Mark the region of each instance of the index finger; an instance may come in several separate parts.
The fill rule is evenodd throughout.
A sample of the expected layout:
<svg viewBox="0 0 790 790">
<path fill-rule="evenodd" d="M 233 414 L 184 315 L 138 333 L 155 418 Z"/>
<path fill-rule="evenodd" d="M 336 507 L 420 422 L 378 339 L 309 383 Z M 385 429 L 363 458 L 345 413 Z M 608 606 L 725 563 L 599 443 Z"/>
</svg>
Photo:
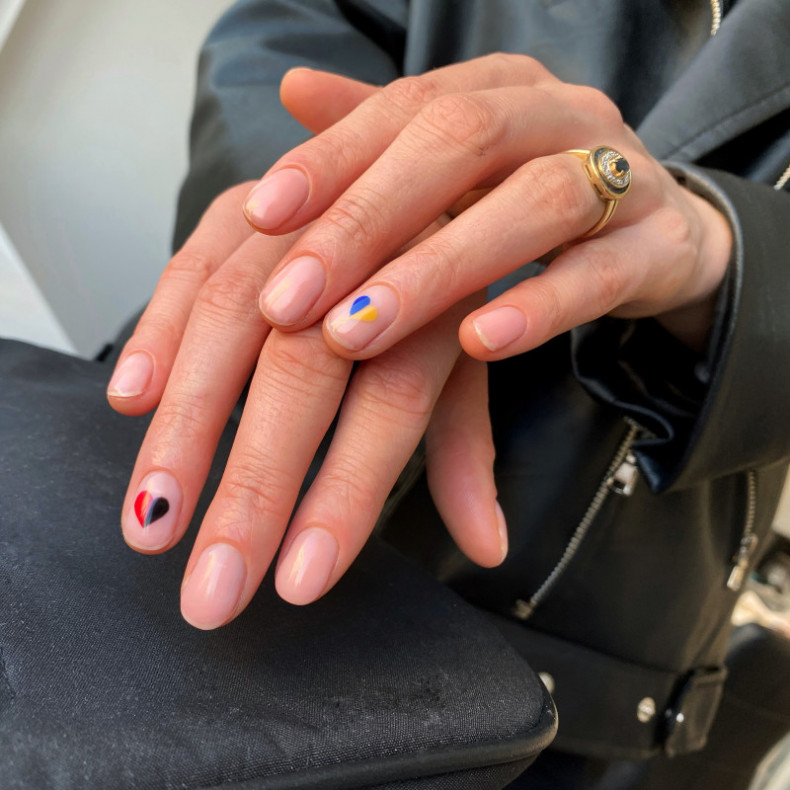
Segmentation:
<svg viewBox="0 0 790 790">
<path fill-rule="evenodd" d="M 402 129 L 426 104 L 439 95 L 461 91 L 481 90 L 517 84 L 530 86 L 546 80 L 557 81 L 539 62 L 526 56 L 495 54 L 474 60 L 437 69 L 422 75 L 405 77 L 385 86 L 363 102 L 338 123 L 284 155 L 249 193 L 245 206 L 245 214 L 251 226 L 262 232 L 280 234 L 300 228 L 321 215 L 348 186 L 352 183 L 381 155 Z"/>
</svg>

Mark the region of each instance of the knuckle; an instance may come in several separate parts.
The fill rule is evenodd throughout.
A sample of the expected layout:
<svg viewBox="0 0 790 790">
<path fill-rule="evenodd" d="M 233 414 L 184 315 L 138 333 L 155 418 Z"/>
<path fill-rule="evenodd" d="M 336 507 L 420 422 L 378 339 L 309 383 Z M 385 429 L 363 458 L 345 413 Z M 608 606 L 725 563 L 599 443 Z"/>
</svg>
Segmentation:
<svg viewBox="0 0 790 790">
<path fill-rule="evenodd" d="M 515 68 L 521 73 L 531 79 L 535 79 L 550 74 L 550 73 L 540 61 L 530 56 L 519 53 L 507 53 L 499 51 L 487 55 L 482 58 L 488 66 L 492 67 L 496 72 L 500 72 L 504 76 L 510 76 Z"/>
<path fill-rule="evenodd" d="M 435 97 L 439 92 L 439 87 L 435 79 L 430 74 L 426 75 L 403 77 L 392 82 L 383 88 L 380 95 L 384 103 L 389 106 L 394 105 L 408 114 L 413 114 L 417 108 L 421 107 Z"/>
<path fill-rule="evenodd" d="M 257 303 L 258 291 L 258 283 L 240 273 L 219 272 L 207 280 L 198 293 L 196 300 L 196 306 L 201 313 L 216 317 L 225 320 L 231 317 L 235 320 L 243 318 L 257 317 L 258 313 Z"/>
<path fill-rule="evenodd" d="M 433 410 L 435 394 L 424 369 L 418 363 L 400 357 L 397 364 L 391 364 L 392 360 L 381 363 L 376 360 L 369 364 L 366 370 L 366 388 L 365 399 L 369 408 L 380 418 L 390 409 L 394 420 L 398 421 L 402 414 L 420 420 L 426 420 Z"/>
<path fill-rule="evenodd" d="M 212 257 L 203 253 L 184 248 L 173 256 L 164 270 L 160 281 L 197 282 L 204 282 L 213 274 L 216 268 L 216 263 Z"/>
<path fill-rule="evenodd" d="M 311 330 L 287 335 L 277 335 L 272 343 L 266 345 L 266 359 L 267 381 L 284 392 L 292 394 L 297 391 L 305 395 L 314 397 L 316 392 L 326 388 L 327 384 L 344 385 L 347 380 L 352 363 L 333 354 L 324 342 L 319 332 Z"/>
<path fill-rule="evenodd" d="M 324 214 L 322 219 L 339 231 L 344 238 L 354 244 L 366 244 L 374 239 L 389 235 L 388 229 L 384 225 L 382 207 L 384 203 L 380 195 L 368 188 L 357 185 L 350 191 L 339 198 Z"/>
<path fill-rule="evenodd" d="M 290 511 L 297 481 L 290 480 L 279 464 L 248 447 L 243 452 L 235 453 L 232 464 L 228 464 L 222 479 L 220 492 L 224 505 L 229 509 L 238 512 L 240 518 L 228 522 L 235 530 L 246 530 L 246 535 L 239 535 L 242 540 L 249 539 L 254 519 L 244 518 L 245 514 L 277 514 L 284 515 Z"/>
<path fill-rule="evenodd" d="M 673 206 L 665 206 L 657 211 L 655 216 L 658 231 L 669 244 L 678 251 L 678 255 L 682 257 L 689 254 L 695 254 L 697 250 L 697 240 L 687 216 L 679 209 Z"/>
<path fill-rule="evenodd" d="M 587 253 L 586 269 L 594 280 L 594 287 L 591 292 L 601 315 L 606 314 L 619 305 L 622 299 L 625 283 L 624 271 L 621 261 L 614 255 L 608 247 L 602 246 Z"/>
<path fill-rule="evenodd" d="M 449 94 L 435 99 L 422 110 L 418 117 L 418 130 L 432 142 L 437 140 L 441 145 L 466 152 L 470 152 L 477 156 L 484 156 L 499 140 L 501 133 L 501 126 L 488 103 L 477 97 L 470 94 Z"/>
<path fill-rule="evenodd" d="M 562 296 L 555 283 L 544 278 L 536 277 L 533 281 L 535 285 L 535 296 L 539 307 L 538 311 L 544 318 L 547 329 L 547 336 L 552 336 L 565 329 L 566 312 Z"/>
<path fill-rule="evenodd" d="M 155 418 L 157 442 L 163 446 L 188 446 L 201 441 L 206 433 L 206 400 L 202 394 L 181 389 L 175 393 L 169 388 L 167 395 L 160 404 L 156 412 Z"/>
<path fill-rule="evenodd" d="M 585 86 L 574 86 L 574 94 L 577 102 L 589 112 L 607 126 L 622 127 L 624 123 L 621 111 L 613 101 L 601 90 L 593 87 Z"/>
<path fill-rule="evenodd" d="M 578 163 L 568 156 L 541 158 L 533 160 L 525 166 L 528 172 L 528 180 L 530 184 L 537 184 L 540 188 L 531 192 L 543 212 L 547 212 L 565 219 L 584 218 L 590 210 L 591 197 L 597 201 Z"/>
<path fill-rule="evenodd" d="M 354 463 L 350 456 L 336 458 L 329 469 L 322 469 L 321 476 L 321 488 L 336 502 L 340 500 L 341 506 L 335 510 L 357 512 L 361 504 L 368 507 L 371 499 L 371 490 L 375 488 L 375 481 L 371 479 L 370 474 L 367 470 Z M 354 453 L 354 458 L 365 456 Z"/>
</svg>

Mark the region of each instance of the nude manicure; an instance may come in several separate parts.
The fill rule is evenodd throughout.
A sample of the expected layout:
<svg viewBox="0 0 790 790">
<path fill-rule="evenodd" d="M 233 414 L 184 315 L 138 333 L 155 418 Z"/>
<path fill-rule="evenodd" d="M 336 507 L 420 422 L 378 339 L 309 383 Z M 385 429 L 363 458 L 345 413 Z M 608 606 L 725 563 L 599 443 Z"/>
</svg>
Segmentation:
<svg viewBox="0 0 790 790">
<path fill-rule="evenodd" d="M 364 292 L 343 302 L 329 313 L 326 320 L 328 330 L 339 344 L 352 351 L 361 350 L 389 327 L 398 315 L 400 305 L 398 295 L 388 286 L 371 286 Z"/>
<path fill-rule="evenodd" d="M 279 568 L 276 577 L 276 588 L 282 598 L 295 605 L 304 605 L 314 601 L 322 594 L 337 563 L 339 548 L 337 541 L 331 533 L 320 527 L 305 529 L 295 538 Z"/>
<path fill-rule="evenodd" d="M 182 503 L 181 487 L 169 472 L 157 471 L 146 476 L 142 481 L 132 501 L 131 508 L 122 516 L 122 527 L 126 542 L 132 547 L 149 551 L 163 548 L 170 544 L 174 538 Z"/>
<path fill-rule="evenodd" d="M 225 543 L 217 543 L 205 549 L 200 556 L 196 565 L 183 587 L 181 595 L 181 609 L 183 617 L 193 626 L 205 630 L 216 628 L 222 625 L 232 617 L 242 596 L 247 576 L 246 564 L 242 555 L 235 547 Z"/>
<path fill-rule="evenodd" d="M 473 326 L 478 337 L 485 347 L 491 351 L 501 350 L 523 336 L 527 328 L 526 318 L 522 312 L 513 306 L 503 306 L 480 315 L 473 320 Z"/>
<path fill-rule="evenodd" d="M 154 362 L 150 355 L 143 351 L 136 351 L 127 356 L 114 372 L 108 385 L 107 394 L 112 397 L 121 398 L 135 397 L 143 394 L 151 380 L 154 369 Z"/>
<path fill-rule="evenodd" d="M 290 220 L 307 201 L 310 189 L 307 178 L 303 172 L 294 168 L 285 168 L 265 178 L 253 187 L 246 199 L 243 210 L 249 222 L 260 230 L 273 230 Z"/>
<path fill-rule="evenodd" d="M 289 325 L 295 323 L 305 316 L 314 305 L 324 290 L 326 281 L 324 267 L 320 260 L 311 256 L 302 256 L 290 262 L 264 289 L 261 295 L 260 307 L 263 314 L 271 323 L 282 325 Z"/>
</svg>

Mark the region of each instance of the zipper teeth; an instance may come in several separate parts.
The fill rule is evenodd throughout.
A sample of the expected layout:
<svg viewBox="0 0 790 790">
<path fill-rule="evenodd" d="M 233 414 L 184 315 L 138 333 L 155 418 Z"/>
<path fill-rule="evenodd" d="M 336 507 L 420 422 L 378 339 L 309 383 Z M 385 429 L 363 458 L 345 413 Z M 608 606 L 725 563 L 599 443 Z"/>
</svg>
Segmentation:
<svg viewBox="0 0 790 790">
<path fill-rule="evenodd" d="M 639 427 L 631 424 L 585 513 L 565 548 L 562 556 L 545 580 L 527 602 L 521 600 L 516 603 L 516 614 L 521 619 L 528 619 L 557 583 L 578 551 L 589 529 L 603 505 L 611 493 L 609 481 L 626 458 L 639 431 Z"/>
<path fill-rule="evenodd" d="M 747 485 L 747 504 L 745 524 L 743 534 L 743 538 L 749 539 L 753 534 L 756 514 L 757 486 L 756 474 L 755 470 L 749 470 L 746 477 Z"/>
<path fill-rule="evenodd" d="M 774 184 L 774 189 L 778 190 L 782 190 L 785 186 L 790 180 L 790 166 L 789 164 L 784 172 L 777 181 L 775 185 Z"/>
<path fill-rule="evenodd" d="M 721 0 L 710 0 L 712 15 L 712 19 L 710 33 L 710 38 L 716 35 L 721 25 L 722 15 Z"/>
</svg>

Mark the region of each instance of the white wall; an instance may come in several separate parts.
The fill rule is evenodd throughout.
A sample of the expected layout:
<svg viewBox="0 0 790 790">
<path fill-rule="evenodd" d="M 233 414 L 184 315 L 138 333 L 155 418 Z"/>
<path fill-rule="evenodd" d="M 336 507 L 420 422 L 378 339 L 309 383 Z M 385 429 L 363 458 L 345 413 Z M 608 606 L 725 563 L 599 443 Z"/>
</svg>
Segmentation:
<svg viewBox="0 0 790 790">
<path fill-rule="evenodd" d="M 79 354 L 93 355 L 150 293 L 167 259 L 178 185 L 185 172 L 189 113 L 192 101 L 198 48 L 213 22 L 231 1 L 225 0 L 26 0 L 0 54 L 0 224 L 44 299 L 42 314 L 51 308 L 52 318 Z M 0 332 L 26 337 L 23 325 L 13 332 L 11 312 L 20 313 L 33 292 L 0 254 Z M 0 0 L 0 19 L 6 9 L 19 5 L 19 0 Z M 50 345 L 69 346 L 54 339 Z"/>
</svg>

